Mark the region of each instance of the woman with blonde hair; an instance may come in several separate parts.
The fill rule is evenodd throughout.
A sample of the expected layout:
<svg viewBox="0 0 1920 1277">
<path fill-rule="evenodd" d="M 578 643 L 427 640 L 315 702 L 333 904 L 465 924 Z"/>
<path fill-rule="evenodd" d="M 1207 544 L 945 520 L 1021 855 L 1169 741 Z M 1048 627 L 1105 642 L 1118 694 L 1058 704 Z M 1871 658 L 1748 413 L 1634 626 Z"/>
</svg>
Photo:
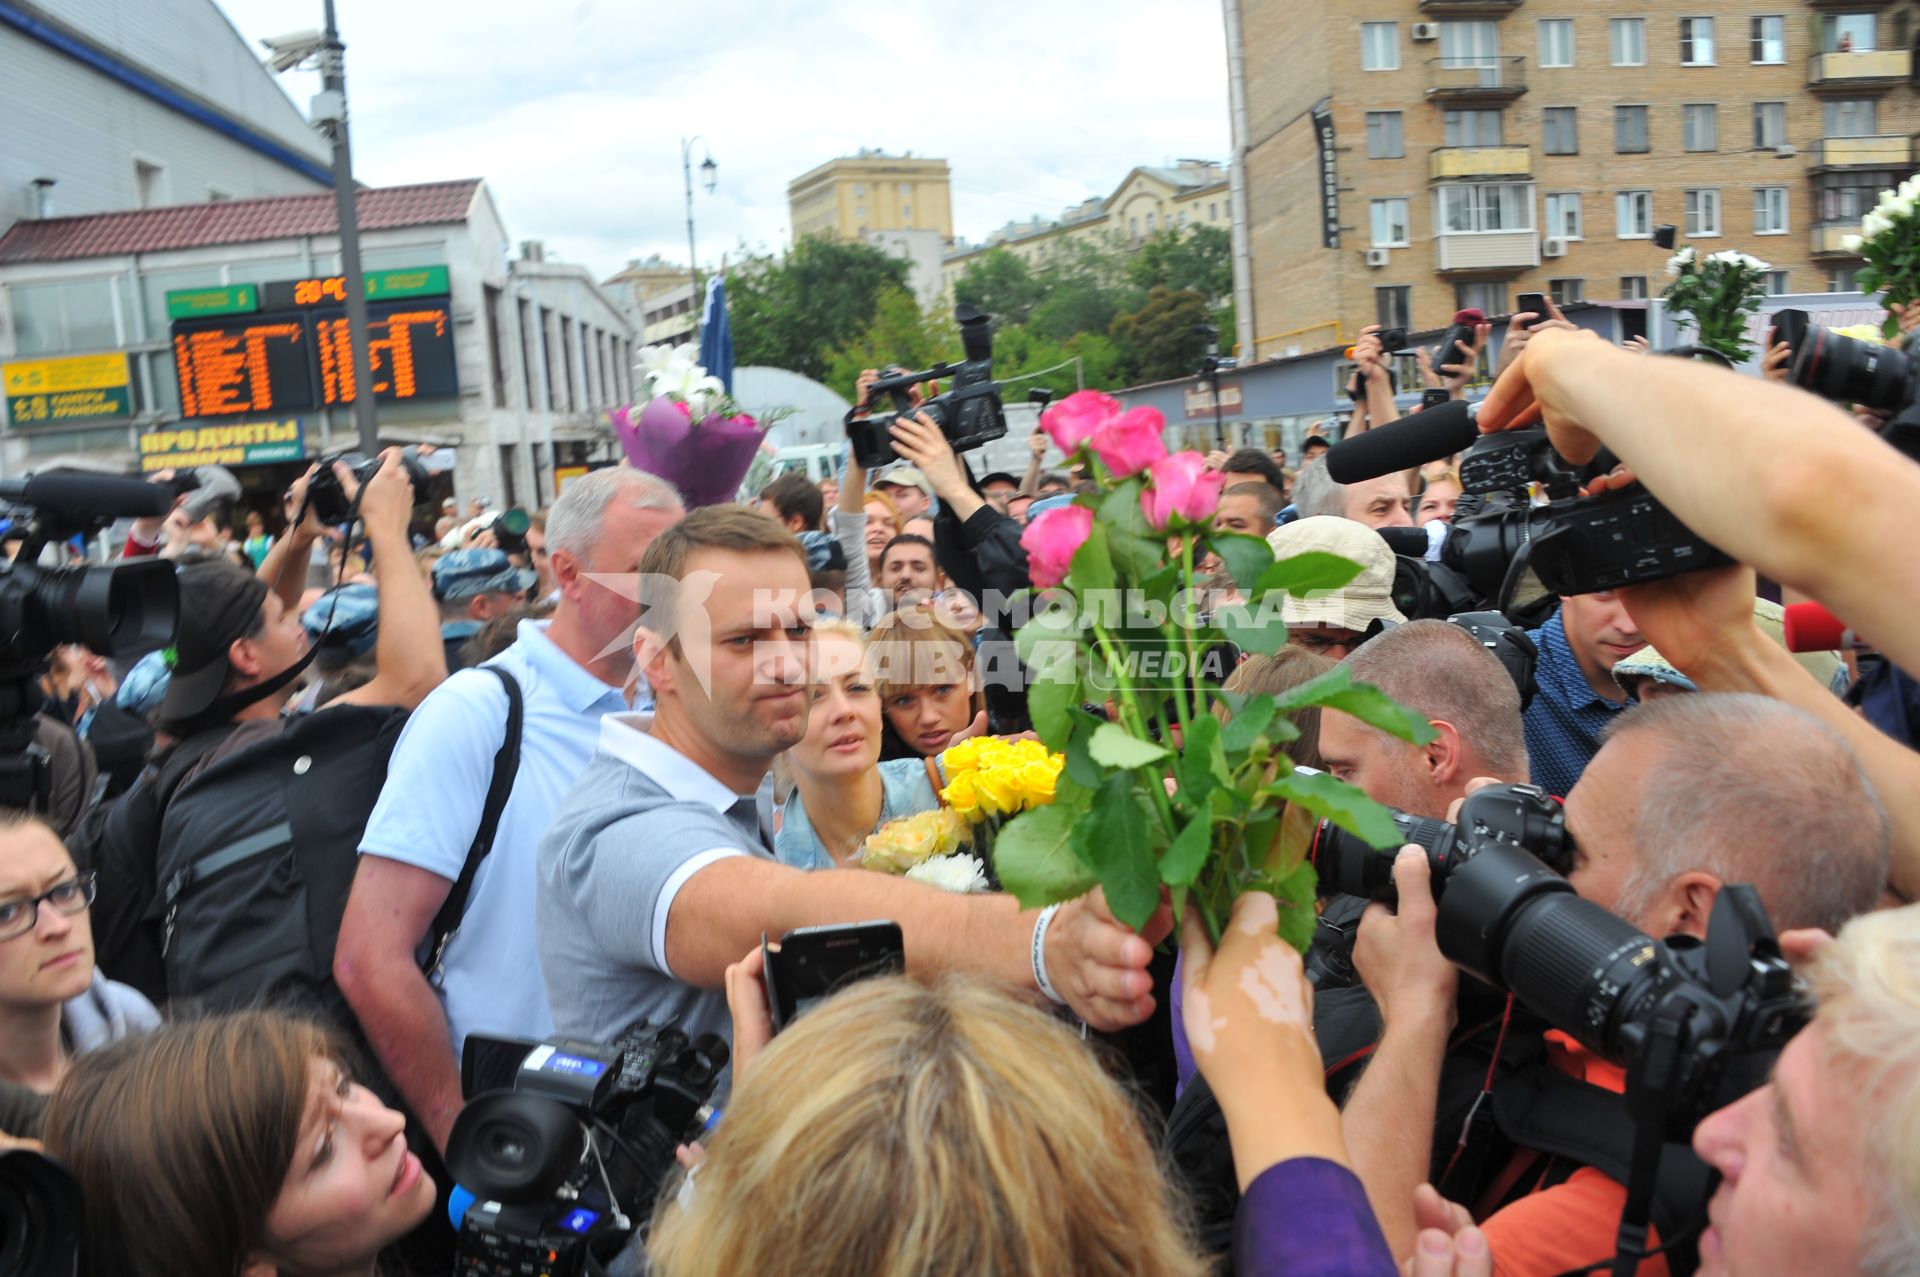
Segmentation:
<svg viewBox="0 0 1920 1277">
<path fill-rule="evenodd" d="M 965 633 L 941 621 L 932 607 L 923 604 L 896 610 L 878 623 L 869 636 L 867 652 L 885 719 L 882 759 L 935 758 L 955 741 L 989 731 L 985 697 L 978 683 L 974 646 Z"/>
<path fill-rule="evenodd" d="M 880 762 L 884 726 L 881 698 L 867 661 L 867 641 L 859 626 L 841 620 L 815 623 L 812 640 L 814 676 L 806 735 L 783 756 L 795 786 L 783 809 L 783 819 L 774 844 L 777 859 L 801 869 L 856 867 L 858 850 L 868 835 L 893 819 L 938 807 L 933 760 L 919 756 Z"/>
<path fill-rule="evenodd" d="M 955 978 L 930 986 L 902 977 L 864 981 L 818 1005 L 759 1052 L 768 1037 L 758 951 L 728 971 L 729 1000 L 735 1007 L 736 1081 L 727 1115 L 685 1191 L 662 1203 L 648 1245 L 653 1277 L 712 1277 L 772 1273 L 793 1277 L 978 1277 L 983 1274 L 1074 1274 L 1078 1277 L 1199 1277 L 1209 1269 L 1182 1232 L 1137 1108 L 1061 1021 L 1002 994 Z"/>
</svg>

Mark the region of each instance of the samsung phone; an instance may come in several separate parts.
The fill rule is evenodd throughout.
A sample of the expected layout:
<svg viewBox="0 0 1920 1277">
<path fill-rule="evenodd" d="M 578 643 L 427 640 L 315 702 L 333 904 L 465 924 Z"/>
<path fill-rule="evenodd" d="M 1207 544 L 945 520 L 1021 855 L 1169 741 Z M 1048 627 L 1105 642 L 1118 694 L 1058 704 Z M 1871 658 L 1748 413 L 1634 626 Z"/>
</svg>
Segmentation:
<svg viewBox="0 0 1920 1277">
<path fill-rule="evenodd" d="M 903 973 L 906 965 L 901 927 L 893 921 L 871 921 L 859 923 L 802 928 L 786 933 L 775 946 L 762 934 L 765 976 L 771 1019 L 775 1032 L 842 987 L 865 978 Z"/>
</svg>

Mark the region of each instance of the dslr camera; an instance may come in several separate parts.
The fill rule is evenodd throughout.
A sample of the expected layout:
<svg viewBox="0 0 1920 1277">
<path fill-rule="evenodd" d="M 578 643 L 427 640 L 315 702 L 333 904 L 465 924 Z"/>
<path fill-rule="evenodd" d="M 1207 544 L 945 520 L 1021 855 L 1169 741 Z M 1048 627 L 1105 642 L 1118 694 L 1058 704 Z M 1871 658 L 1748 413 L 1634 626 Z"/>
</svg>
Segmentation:
<svg viewBox="0 0 1920 1277">
<path fill-rule="evenodd" d="M 868 393 L 875 399 L 884 394 L 891 400 L 894 411 L 857 420 L 850 412 L 845 425 L 855 458 L 870 472 L 899 460 L 892 446 L 891 427 L 899 417 L 925 413 L 938 425 L 950 446 L 957 452 L 973 449 L 1005 436 L 1007 429 L 1001 396 L 1002 385 L 992 380 L 992 326 L 989 314 L 970 304 L 962 303 L 954 310 L 965 358 L 958 364 L 941 363 L 921 372 L 892 372 L 872 385 Z M 952 385 L 945 393 L 914 406 L 912 388 L 935 379 L 949 379 Z"/>
<path fill-rule="evenodd" d="M 573 1277 L 618 1254 L 646 1219 L 674 1162 L 675 1147 L 698 1137 L 712 1112 L 709 1101 L 730 1054 L 725 1041 L 712 1033 L 693 1040 L 671 1025 L 650 1027 L 643 1019 L 609 1046 L 564 1039 L 542 1042 L 469 1036 L 463 1059 L 463 1090 L 472 1097 L 455 1120 L 445 1159 L 459 1186 L 451 1204 L 457 1216 L 456 1277 L 489 1277 L 501 1273 L 540 1273 L 550 1277 Z"/>
<path fill-rule="evenodd" d="M 306 503 L 323 525 L 335 526 L 349 522 L 356 514 L 356 504 L 349 500 L 341 481 L 333 469 L 334 462 L 344 463 L 360 485 L 365 485 L 379 472 L 381 457 L 369 457 L 357 451 L 342 451 L 323 456 L 317 460 L 318 469 L 308 483 Z M 409 446 L 402 450 L 401 466 L 412 484 L 416 505 L 426 489 L 430 477 L 420 461 L 417 448 Z"/>
<path fill-rule="evenodd" d="M 1432 888 L 1436 901 L 1443 898 L 1450 878 L 1464 864 L 1491 846 L 1515 846 L 1552 865 L 1571 868 L 1573 845 L 1560 803 L 1533 785 L 1505 784 L 1478 789 L 1463 800 L 1457 824 L 1389 809 L 1400 832 L 1399 845 L 1414 844 L 1426 850 L 1431 868 Z M 1396 851 L 1381 851 L 1329 820 L 1319 823 L 1308 853 L 1318 872 L 1321 896 L 1346 895 L 1393 903 L 1398 899 L 1392 874 Z"/>
<path fill-rule="evenodd" d="M 1885 440 L 1911 458 L 1920 462 L 1920 366 L 1905 340 L 1897 347 L 1859 340 L 1811 322 L 1806 310 L 1784 308 L 1773 316 L 1775 339 L 1790 346 L 1789 379 L 1800 387 L 1835 402 L 1859 405 L 1892 414 L 1880 433 Z"/>
</svg>

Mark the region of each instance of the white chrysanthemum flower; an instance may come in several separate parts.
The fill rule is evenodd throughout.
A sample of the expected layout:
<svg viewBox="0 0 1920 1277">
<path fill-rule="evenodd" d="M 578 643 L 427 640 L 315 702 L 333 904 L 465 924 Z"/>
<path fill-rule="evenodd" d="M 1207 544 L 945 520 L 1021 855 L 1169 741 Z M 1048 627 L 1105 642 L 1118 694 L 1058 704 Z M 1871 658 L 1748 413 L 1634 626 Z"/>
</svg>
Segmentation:
<svg viewBox="0 0 1920 1277">
<path fill-rule="evenodd" d="M 1876 238 L 1892 228 L 1892 222 L 1877 210 L 1867 214 L 1863 219 L 1862 232 L 1865 238 L 1870 239 Z"/>
<path fill-rule="evenodd" d="M 981 859 L 965 852 L 926 859 L 909 869 L 904 877 L 947 891 L 964 894 L 985 893 L 989 887 Z"/>
<path fill-rule="evenodd" d="M 1849 234 L 1842 237 L 1840 243 L 1841 251 L 1850 252 L 1858 252 L 1864 242 L 1862 236 Z"/>
<path fill-rule="evenodd" d="M 1681 272 L 1682 268 L 1693 263 L 1696 256 L 1695 249 L 1689 246 L 1681 249 L 1670 257 L 1666 264 L 1666 274 L 1670 276 L 1676 276 Z"/>
</svg>

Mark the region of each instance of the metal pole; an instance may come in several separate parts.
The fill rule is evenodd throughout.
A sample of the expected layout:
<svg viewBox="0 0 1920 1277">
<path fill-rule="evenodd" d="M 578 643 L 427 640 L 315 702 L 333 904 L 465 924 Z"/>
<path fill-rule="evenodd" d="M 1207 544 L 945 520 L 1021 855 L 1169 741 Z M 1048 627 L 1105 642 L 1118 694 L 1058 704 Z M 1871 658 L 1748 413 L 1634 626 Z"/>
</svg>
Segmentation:
<svg viewBox="0 0 1920 1277">
<path fill-rule="evenodd" d="M 701 305 L 695 241 L 693 193 L 691 179 L 690 150 L 692 142 L 700 139 L 696 137 L 683 140 L 683 172 L 686 206 L 687 231 L 689 247 L 689 273 L 693 291 L 691 305 L 697 308 Z M 701 320 L 696 317 L 695 324 L 696 336 Z"/>
<path fill-rule="evenodd" d="M 360 253 L 356 195 L 352 174 L 351 153 L 345 101 L 344 48 L 337 31 L 334 0 L 324 0 L 325 18 L 324 42 L 320 60 L 324 91 L 338 95 L 338 116 L 327 126 L 333 146 L 332 164 L 340 236 L 354 396 L 353 407 L 360 450 L 368 456 L 378 455 L 379 445 L 369 343 L 370 331 L 363 270 Z"/>
</svg>

